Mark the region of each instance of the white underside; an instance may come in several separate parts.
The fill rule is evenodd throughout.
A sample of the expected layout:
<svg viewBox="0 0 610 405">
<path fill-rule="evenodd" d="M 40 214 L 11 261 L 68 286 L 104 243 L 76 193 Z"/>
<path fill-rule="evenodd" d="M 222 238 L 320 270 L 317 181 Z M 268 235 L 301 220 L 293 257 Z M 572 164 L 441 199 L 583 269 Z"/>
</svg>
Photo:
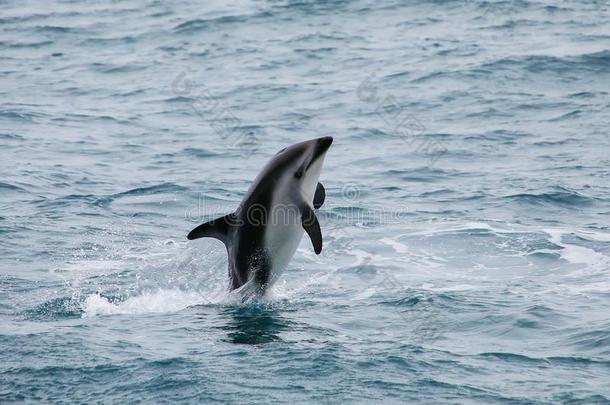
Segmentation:
<svg viewBox="0 0 610 405">
<path fill-rule="evenodd" d="M 277 187 L 277 192 L 273 195 L 272 209 L 265 235 L 265 245 L 271 257 L 272 267 L 269 280 L 269 285 L 273 284 L 280 276 L 292 258 L 300 243 L 304 233 L 298 208 L 293 200 L 294 192 L 292 188 L 294 184 L 294 177 L 287 175 L 283 183 Z M 312 207 L 315 193 L 324 159 L 322 155 L 308 170 L 302 184 L 301 191 L 301 196 Z"/>
</svg>

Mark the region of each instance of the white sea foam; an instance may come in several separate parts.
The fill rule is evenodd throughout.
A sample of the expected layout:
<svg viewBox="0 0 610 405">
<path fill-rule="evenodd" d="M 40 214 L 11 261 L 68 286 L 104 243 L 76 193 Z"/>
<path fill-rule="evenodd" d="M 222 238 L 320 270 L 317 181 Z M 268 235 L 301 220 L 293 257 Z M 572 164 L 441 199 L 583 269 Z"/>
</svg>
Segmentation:
<svg viewBox="0 0 610 405">
<path fill-rule="evenodd" d="M 563 248 L 562 249 L 559 254 L 562 259 L 574 264 L 585 264 L 589 269 L 596 270 L 608 270 L 610 263 L 610 257 L 603 254 L 592 249 L 577 245 L 563 242 L 563 236 L 573 233 L 560 229 L 545 229 L 544 232 L 548 234 L 551 242 Z"/>
<path fill-rule="evenodd" d="M 196 292 L 187 292 L 175 289 L 160 289 L 153 292 L 145 292 L 140 295 L 131 297 L 123 301 L 115 303 L 109 301 L 108 299 L 97 294 L 93 294 L 87 297 L 83 304 L 83 317 L 90 317 L 100 315 L 125 314 L 136 314 L 155 313 L 176 312 L 191 306 L 200 304 L 211 303 L 210 298 Z"/>
<path fill-rule="evenodd" d="M 330 274 L 317 273 L 308 278 L 304 283 L 299 284 L 296 288 L 288 287 L 286 280 L 281 280 L 263 297 L 255 297 L 248 283 L 238 290 L 228 291 L 225 283 L 221 283 L 213 287 L 208 291 L 188 291 L 177 289 L 170 289 L 160 288 L 156 290 L 145 291 L 138 295 L 132 296 L 124 300 L 114 302 L 98 294 L 92 294 L 86 297 L 81 306 L 83 313 L 82 317 L 92 317 L 106 315 L 135 315 L 155 313 L 168 313 L 177 312 L 196 305 L 233 305 L 256 301 L 267 302 L 284 301 L 302 293 L 314 285 L 324 283 L 329 280 Z"/>
</svg>

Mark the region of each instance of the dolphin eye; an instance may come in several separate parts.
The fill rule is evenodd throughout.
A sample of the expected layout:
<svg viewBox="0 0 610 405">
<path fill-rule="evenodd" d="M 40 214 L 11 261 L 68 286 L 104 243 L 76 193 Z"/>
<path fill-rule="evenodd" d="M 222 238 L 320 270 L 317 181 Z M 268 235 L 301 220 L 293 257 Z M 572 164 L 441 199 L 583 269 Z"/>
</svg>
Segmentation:
<svg viewBox="0 0 610 405">
<path fill-rule="evenodd" d="M 301 178 L 303 174 L 302 170 L 297 170 L 299 171 L 295 172 L 295 177 L 297 178 Z"/>
</svg>

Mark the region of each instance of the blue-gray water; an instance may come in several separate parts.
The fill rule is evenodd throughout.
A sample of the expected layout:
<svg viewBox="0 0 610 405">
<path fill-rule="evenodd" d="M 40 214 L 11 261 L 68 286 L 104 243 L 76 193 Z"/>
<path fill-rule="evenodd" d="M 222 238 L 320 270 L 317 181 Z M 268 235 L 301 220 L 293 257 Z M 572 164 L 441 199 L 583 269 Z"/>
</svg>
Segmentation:
<svg viewBox="0 0 610 405">
<path fill-rule="evenodd" d="M 172 2 L 130 0 L 111 2 L 0 1 L 0 401 L 27 400 L 50 402 L 150 402 L 330 403 L 349 402 L 510 403 L 610 402 L 610 26 L 608 1 L 544 0 L 384 2 L 366 1 L 306 1 Z M 256 174 L 274 153 L 290 143 L 325 135 L 335 136 L 321 178 L 327 189 L 327 202 L 319 214 L 325 244 L 322 255 L 316 256 L 307 237 L 267 300 L 242 304 L 226 291 L 226 258 L 222 244 L 209 238 L 187 243 L 185 235 L 196 224 L 235 209 Z"/>
</svg>

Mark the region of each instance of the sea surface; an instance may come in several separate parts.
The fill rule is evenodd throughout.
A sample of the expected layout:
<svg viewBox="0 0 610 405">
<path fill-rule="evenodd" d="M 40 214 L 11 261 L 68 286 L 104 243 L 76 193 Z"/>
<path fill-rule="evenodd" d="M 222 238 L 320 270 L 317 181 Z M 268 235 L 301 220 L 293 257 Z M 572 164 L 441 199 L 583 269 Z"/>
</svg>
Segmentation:
<svg viewBox="0 0 610 405">
<path fill-rule="evenodd" d="M 0 1 L 0 402 L 91 403 L 249 403 L 610 403 L 610 4 L 607 0 L 321 1 L 4 1 Z M 327 191 L 326 203 L 318 212 L 325 244 L 317 257 L 305 236 L 288 268 L 266 298 L 244 302 L 227 291 L 226 253 L 221 243 L 213 239 L 185 240 L 190 228 L 236 209 L 256 174 L 277 151 L 291 143 L 327 135 L 335 137 L 320 178 Z"/>
</svg>

